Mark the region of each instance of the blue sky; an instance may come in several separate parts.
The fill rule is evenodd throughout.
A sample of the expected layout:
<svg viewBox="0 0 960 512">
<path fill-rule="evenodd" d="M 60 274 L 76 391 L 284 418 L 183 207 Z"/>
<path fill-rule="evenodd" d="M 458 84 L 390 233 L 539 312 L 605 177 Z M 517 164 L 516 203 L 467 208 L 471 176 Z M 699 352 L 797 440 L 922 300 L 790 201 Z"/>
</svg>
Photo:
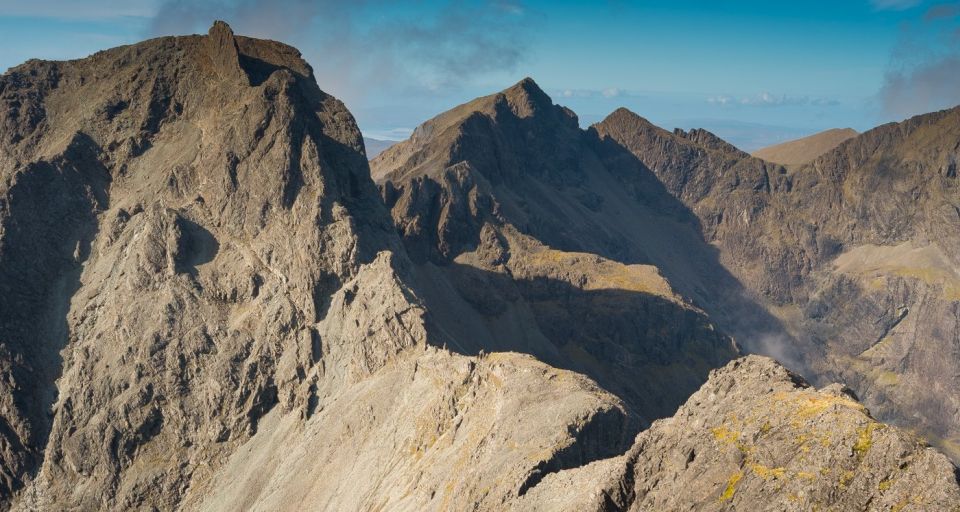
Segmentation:
<svg viewBox="0 0 960 512">
<path fill-rule="evenodd" d="M 97 50 L 157 35 L 204 32 L 213 18 L 227 19 L 238 33 L 278 39 L 298 46 L 314 67 L 321 87 L 345 100 L 366 134 L 383 138 L 401 138 L 426 118 L 471 98 L 503 89 L 526 75 L 534 78 L 557 102 L 573 108 L 586 126 L 623 105 L 665 127 L 707 127 L 746 149 L 832 127 L 865 128 L 960 102 L 960 4 L 911 0 L 845 0 L 797 2 L 690 0 L 683 2 L 623 1 L 591 2 L 515 0 L 410 1 L 358 0 L 349 3 L 330 0 L 166 0 L 18 1 L 0 0 L 0 68 L 6 69 L 29 58 L 65 59 L 85 56 Z"/>
</svg>

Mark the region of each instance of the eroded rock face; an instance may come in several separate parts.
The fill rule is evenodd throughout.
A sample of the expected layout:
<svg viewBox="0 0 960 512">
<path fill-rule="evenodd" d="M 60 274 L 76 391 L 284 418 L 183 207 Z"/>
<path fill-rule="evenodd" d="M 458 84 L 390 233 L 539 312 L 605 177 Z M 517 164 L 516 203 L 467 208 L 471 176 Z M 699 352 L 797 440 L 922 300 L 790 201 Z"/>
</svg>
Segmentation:
<svg viewBox="0 0 960 512">
<path fill-rule="evenodd" d="M 956 510 L 960 505 L 960 490 L 956 482 L 955 468 L 947 458 L 915 437 L 874 420 L 843 386 L 836 384 L 818 390 L 767 357 L 748 356 L 712 372 L 708 381 L 673 417 L 658 422 L 640 435 L 627 455 L 550 475 L 518 504 L 518 510 L 762 510 L 766 511 L 845 510 Z"/>
<path fill-rule="evenodd" d="M 242 509 L 271 510 L 315 509 L 320 510 L 499 510 L 524 494 L 548 474 L 621 453 L 630 445 L 627 415 L 618 399 L 600 390 L 584 376 L 548 367 L 528 356 L 509 353 L 493 354 L 477 359 L 430 348 L 425 353 L 407 354 L 325 405 L 305 424 L 292 417 L 267 419 L 278 424 L 267 436 L 257 436 L 227 461 L 208 493 L 198 495 L 197 509 L 226 511 Z"/>
<path fill-rule="evenodd" d="M 228 26 L 218 22 L 207 37 L 165 38 L 103 52 L 79 61 L 23 64 L 2 77 L 4 140 L 0 150 L 3 204 L 2 217 L 3 306 L 4 388 L 4 495 L 34 478 L 23 507 L 174 507 L 188 488 L 203 477 L 204 466 L 256 432 L 259 419 L 272 408 L 303 411 L 337 385 L 332 375 L 320 387 L 319 362 L 347 371 L 370 372 L 397 351 L 423 341 L 423 335 L 400 336 L 380 324 L 412 322 L 397 308 L 393 321 L 366 317 L 364 364 L 354 363 L 345 330 L 323 331 L 333 294 L 365 265 L 397 246 L 368 177 L 358 130 L 341 102 L 321 92 L 295 49 L 234 37 Z M 258 59 L 255 67 L 246 70 L 242 56 Z"/>
<path fill-rule="evenodd" d="M 594 127 L 600 137 L 624 146 L 658 176 L 674 196 L 682 200 L 698 217 L 705 237 L 720 249 L 720 259 L 784 327 L 784 335 L 776 338 L 737 338 L 752 350 L 769 353 L 784 346 L 799 347 L 795 364 L 822 381 L 841 380 L 850 384 L 880 418 L 914 427 L 957 458 L 960 429 L 960 349 L 957 345 L 960 278 L 960 188 L 955 173 L 960 154 L 960 109 L 955 108 L 876 128 L 851 139 L 807 165 L 787 169 L 712 143 L 696 133 L 669 133 L 622 109 Z"/>
</svg>

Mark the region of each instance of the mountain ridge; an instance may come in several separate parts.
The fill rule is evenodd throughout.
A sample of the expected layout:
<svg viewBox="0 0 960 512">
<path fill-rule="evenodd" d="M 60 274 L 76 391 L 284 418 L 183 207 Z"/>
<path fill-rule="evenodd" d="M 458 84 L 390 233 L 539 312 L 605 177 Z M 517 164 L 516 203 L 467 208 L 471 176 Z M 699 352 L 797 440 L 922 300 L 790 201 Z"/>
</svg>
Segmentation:
<svg viewBox="0 0 960 512">
<path fill-rule="evenodd" d="M 624 387 L 628 405 L 647 423 L 668 413 L 705 378 L 708 368 L 723 363 L 736 352 L 730 341 L 706 331 L 714 330 L 701 310 L 675 292 L 656 267 L 638 253 L 628 260 L 614 256 L 628 250 L 596 214 L 602 211 L 605 198 L 583 186 L 591 180 L 602 179 L 604 188 L 615 189 L 614 180 L 593 151 L 589 137 L 577 127 L 575 117 L 562 107 L 545 104 L 550 99 L 528 78 L 502 92 L 479 98 L 426 122 L 413 136 L 372 161 L 372 171 L 411 257 L 433 281 L 451 280 L 454 288 L 479 314 L 483 322 L 499 323 L 514 313 L 493 304 L 514 302 L 532 308 L 542 348 L 532 352 L 558 366 L 585 372 L 605 386 Z M 669 369 L 669 359 L 660 355 L 648 370 L 652 377 L 635 379 L 625 369 L 647 365 L 646 348 L 632 342 L 624 369 L 610 375 L 611 357 L 623 348 L 613 348 L 614 341 L 624 336 L 617 331 L 644 333 L 664 320 L 669 323 L 682 322 L 680 341 L 661 335 L 654 336 L 667 352 L 677 352 L 676 342 L 704 344 L 702 350 L 691 350 L 689 361 Z M 550 300 L 550 292 L 564 296 L 590 290 L 594 282 L 623 283 L 604 295 L 587 292 L 581 312 L 574 302 Z M 587 314 L 605 318 L 615 327 L 588 334 L 575 319 Z M 658 366 L 686 384 L 666 388 L 654 378 Z M 620 301 L 646 312 L 631 321 L 625 308 L 610 307 L 618 293 Z M 644 395 L 662 395 L 654 406 Z M 649 386 L 662 390 L 654 393 L 640 391 Z M 466 333 L 460 338 L 477 337 Z"/>
<path fill-rule="evenodd" d="M 881 427 L 839 386 L 816 392 L 772 359 L 740 356 L 737 344 L 714 320 L 716 312 L 741 311 L 743 323 L 766 328 L 771 319 L 744 296 L 700 231 L 701 220 L 626 147 L 579 129 L 574 113 L 555 105 L 531 80 L 433 121 L 368 165 L 360 132 L 343 103 L 322 91 L 300 53 L 284 44 L 238 37 L 219 21 L 205 35 L 161 38 L 64 63 L 34 61 L 0 77 L 0 412 L 0 505 L 16 510 L 59 509 L 229 510 L 242 509 L 556 509 L 557 502 L 600 510 L 637 510 L 653 505 L 718 509 L 762 503 L 798 511 L 811 504 L 957 508 L 960 500 L 955 468 L 942 456 L 895 427 Z M 686 136 L 722 157 L 724 146 L 704 132 Z M 764 482 L 781 481 L 806 497 L 794 501 Z M 805 478 L 823 466 L 852 471 Z M 797 441 L 833 432 L 827 444 Z M 667 475 L 684 487 L 667 487 Z"/>
<path fill-rule="evenodd" d="M 948 349 L 950 333 L 954 331 L 951 294 L 956 285 L 949 266 L 958 244 L 955 171 L 958 148 L 954 139 L 960 126 L 960 107 L 877 127 L 846 141 L 806 165 L 786 168 L 735 154 L 719 158 L 688 152 L 684 158 L 666 159 L 657 139 L 631 138 L 631 133 L 601 126 L 627 146 L 668 184 L 668 188 L 700 217 L 705 237 L 719 247 L 723 262 L 791 332 L 791 343 L 802 348 L 813 374 L 828 379 L 848 381 L 883 418 L 918 422 L 924 432 L 943 447 L 956 446 L 957 416 L 919 397 L 938 375 L 950 381 L 952 358 L 934 360 L 936 352 Z M 866 268 L 846 267 L 839 273 L 830 265 L 839 258 L 893 258 L 903 243 L 932 254 L 919 261 L 951 261 L 932 267 L 883 263 Z M 892 333 L 900 340 L 898 352 L 863 356 L 871 340 L 880 340 Z M 898 319 L 905 310 L 924 316 L 903 325 Z M 716 187 L 713 175 L 723 180 L 733 177 L 727 186 Z M 745 181 L 740 171 L 751 168 L 754 178 Z"/>
</svg>

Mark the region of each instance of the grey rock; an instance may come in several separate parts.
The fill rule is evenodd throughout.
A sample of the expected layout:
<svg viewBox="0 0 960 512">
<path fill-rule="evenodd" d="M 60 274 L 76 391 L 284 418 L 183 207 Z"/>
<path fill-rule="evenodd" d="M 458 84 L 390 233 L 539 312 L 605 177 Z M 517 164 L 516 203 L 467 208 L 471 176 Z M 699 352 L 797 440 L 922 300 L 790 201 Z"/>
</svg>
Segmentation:
<svg viewBox="0 0 960 512">
<path fill-rule="evenodd" d="M 837 385 L 818 390 L 767 357 L 747 356 L 711 373 L 709 380 L 672 418 L 661 420 L 639 435 L 630 451 L 623 456 L 552 474 L 516 505 L 518 510 L 752 510 L 775 511 L 836 510 L 956 510 L 960 505 L 960 490 L 956 482 L 955 468 L 947 458 L 912 435 L 873 420 L 865 408 Z"/>
<path fill-rule="evenodd" d="M 216 21 L 210 28 L 206 42 L 208 53 L 218 74 L 223 78 L 229 80 L 235 80 L 239 83 L 246 85 L 248 81 L 247 73 L 240 67 L 240 53 L 232 30 L 224 21 Z"/>
</svg>

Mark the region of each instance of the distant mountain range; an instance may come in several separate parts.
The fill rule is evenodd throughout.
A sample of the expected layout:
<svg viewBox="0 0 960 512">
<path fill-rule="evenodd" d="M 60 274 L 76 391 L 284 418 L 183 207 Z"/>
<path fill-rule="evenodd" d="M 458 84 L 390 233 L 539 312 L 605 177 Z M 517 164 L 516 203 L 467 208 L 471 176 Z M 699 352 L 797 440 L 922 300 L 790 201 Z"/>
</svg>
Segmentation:
<svg viewBox="0 0 960 512">
<path fill-rule="evenodd" d="M 785 142 L 754 151 L 751 155 L 768 161 L 785 165 L 795 165 L 808 163 L 839 145 L 843 142 L 858 135 L 858 132 L 850 128 L 843 129 L 831 129 L 798 139 Z"/>
<path fill-rule="evenodd" d="M 373 159 L 385 150 L 396 143 L 396 141 L 376 139 L 375 138 L 363 137 L 363 141 L 368 159 Z"/>
<path fill-rule="evenodd" d="M 685 129 L 699 128 L 706 129 L 740 149 L 749 152 L 772 145 L 806 136 L 812 131 L 808 129 L 725 119 L 717 119 L 705 118 L 703 119 L 688 119 L 666 120 L 656 124 L 668 129 L 679 127 Z"/>
</svg>

